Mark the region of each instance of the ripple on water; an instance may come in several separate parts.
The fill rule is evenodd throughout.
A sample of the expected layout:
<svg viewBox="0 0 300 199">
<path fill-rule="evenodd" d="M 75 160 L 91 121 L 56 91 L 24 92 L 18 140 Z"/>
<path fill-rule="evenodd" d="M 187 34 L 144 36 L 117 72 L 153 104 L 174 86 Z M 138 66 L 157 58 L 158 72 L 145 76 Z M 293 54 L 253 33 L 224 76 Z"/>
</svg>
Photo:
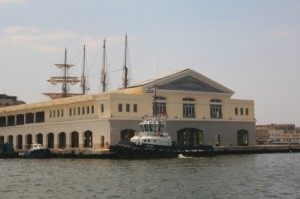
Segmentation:
<svg viewBox="0 0 300 199">
<path fill-rule="evenodd" d="M 300 170 L 296 168 L 300 165 L 300 153 L 290 153 L 286 154 L 229 155 L 204 158 L 148 160 L 81 160 L 61 159 L 39 160 L 13 159 L 1 160 L 0 169 L 0 192 L 1 198 L 61 198 L 65 199 L 84 198 L 106 198 L 110 199 L 117 198 L 147 199 L 172 198 L 257 198 L 297 198 L 300 194 L 300 185 L 297 181 L 300 177 Z"/>
</svg>

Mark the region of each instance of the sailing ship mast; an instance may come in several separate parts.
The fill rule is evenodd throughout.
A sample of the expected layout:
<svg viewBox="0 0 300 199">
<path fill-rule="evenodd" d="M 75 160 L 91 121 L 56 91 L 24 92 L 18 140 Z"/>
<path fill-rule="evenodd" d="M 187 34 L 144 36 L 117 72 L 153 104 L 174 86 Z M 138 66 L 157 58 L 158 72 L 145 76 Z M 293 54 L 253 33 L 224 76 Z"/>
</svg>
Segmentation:
<svg viewBox="0 0 300 199">
<path fill-rule="evenodd" d="M 124 59 L 123 74 L 123 88 L 127 88 L 128 86 L 129 78 L 128 80 L 128 75 L 127 60 L 127 35 L 126 33 L 125 40 L 125 50 Z"/>
<path fill-rule="evenodd" d="M 80 80 L 76 77 L 72 76 L 68 76 L 68 74 L 67 73 L 70 68 L 74 66 L 75 65 L 69 64 L 67 64 L 67 49 L 65 49 L 64 63 L 62 64 L 55 64 L 59 69 L 63 69 L 63 76 L 54 76 L 52 77 L 48 80 L 51 84 L 56 85 L 57 83 L 62 84 L 62 93 L 43 93 L 43 94 L 48 96 L 52 99 L 64 98 L 79 95 L 81 95 L 81 93 L 68 93 L 68 87 L 76 84 L 80 82 Z"/>
<path fill-rule="evenodd" d="M 107 80 L 106 65 L 106 41 L 104 38 L 103 45 L 103 54 L 102 67 L 101 78 L 102 92 L 106 92 L 107 86 Z"/>
</svg>

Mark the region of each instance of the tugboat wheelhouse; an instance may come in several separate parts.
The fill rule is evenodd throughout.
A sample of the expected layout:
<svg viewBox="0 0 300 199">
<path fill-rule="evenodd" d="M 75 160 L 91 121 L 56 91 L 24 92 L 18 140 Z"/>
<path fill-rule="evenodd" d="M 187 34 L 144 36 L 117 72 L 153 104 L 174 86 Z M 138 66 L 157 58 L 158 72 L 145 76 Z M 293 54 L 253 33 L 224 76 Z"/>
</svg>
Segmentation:
<svg viewBox="0 0 300 199">
<path fill-rule="evenodd" d="M 173 143 L 194 146 L 202 144 L 224 146 L 238 146 L 255 145 L 255 127 L 254 100 L 240 100 L 231 98 L 234 92 L 229 89 L 191 69 L 185 69 L 151 80 L 122 89 L 110 92 L 75 96 L 30 104 L 24 104 L 0 108 L 0 143 L 12 143 L 15 149 L 24 149 L 32 143 L 42 144 L 46 148 L 60 148 L 87 149 L 96 150 L 120 142 L 129 142 L 131 137 L 139 130 L 139 123 L 142 117 L 146 115 L 151 116 L 155 112 L 166 117 L 167 129 Z M 152 89 L 157 85 L 157 96 L 155 105 L 153 101 L 154 94 Z"/>
</svg>

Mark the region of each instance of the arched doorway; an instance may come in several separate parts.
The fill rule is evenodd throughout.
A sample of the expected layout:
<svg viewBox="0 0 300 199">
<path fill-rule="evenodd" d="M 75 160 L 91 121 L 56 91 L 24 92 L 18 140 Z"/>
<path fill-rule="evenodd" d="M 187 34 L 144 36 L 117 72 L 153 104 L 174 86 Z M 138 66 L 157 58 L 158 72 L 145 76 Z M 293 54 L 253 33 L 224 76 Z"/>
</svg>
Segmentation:
<svg viewBox="0 0 300 199">
<path fill-rule="evenodd" d="M 134 136 L 135 131 L 131 129 L 124 129 L 126 130 L 122 130 L 121 133 L 121 137 L 120 142 L 123 143 L 128 143 L 130 142 L 130 138 Z"/>
<path fill-rule="evenodd" d="M 8 142 L 9 144 L 13 144 L 13 137 L 14 136 L 10 135 L 8 137 Z"/>
<path fill-rule="evenodd" d="M 66 133 L 62 132 L 60 133 L 59 134 L 59 148 L 65 148 L 66 146 Z"/>
<path fill-rule="evenodd" d="M 85 132 L 84 133 L 84 147 L 92 147 L 93 145 L 93 135 L 91 131 L 87 131 Z"/>
<path fill-rule="evenodd" d="M 78 148 L 79 146 L 79 133 L 75 131 L 71 133 L 71 147 L 74 148 Z"/>
<path fill-rule="evenodd" d="M 47 147 L 50 148 L 54 148 L 54 134 L 53 133 L 49 133 L 47 136 Z"/>
<path fill-rule="evenodd" d="M 23 144 L 23 139 L 22 135 L 18 135 L 17 138 L 17 149 L 22 149 L 23 147 L 22 148 Z"/>
<path fill-rule="evenodd" d="M 4 136 L 0 136 L 0 143 L 3 144 L 4 144 Z"/>
<path fill-rule="evenodd" d="M 43 144 L 43 135 L 44 134 L 41 133 L 37 134 L 36 139 L 38 144 L 44 145 Z"/>
<path fill-rule="evenodd" d="M 28 145 L 32 144 L 32 135 L 31 134 L 27 134 L 26 137 L 26 144 Z"/>
<path fill-rule="evenodd" d="M 248 144 L 248 138 L 249 134 L 247 130 L 242 129 L 242 130 L 237 131 L 237 145 L 240 146 L 247 146 Z"/>
<path fill-rule="evenodd" d="M 178 131 L 177 132 L 177 142 L 179 145 L 192 146 L 197 146 L 203 144 L 204 139 L 203 135 L 203 131 L 198 129 L 192 128 L 185 128 Z"/>
</svg>

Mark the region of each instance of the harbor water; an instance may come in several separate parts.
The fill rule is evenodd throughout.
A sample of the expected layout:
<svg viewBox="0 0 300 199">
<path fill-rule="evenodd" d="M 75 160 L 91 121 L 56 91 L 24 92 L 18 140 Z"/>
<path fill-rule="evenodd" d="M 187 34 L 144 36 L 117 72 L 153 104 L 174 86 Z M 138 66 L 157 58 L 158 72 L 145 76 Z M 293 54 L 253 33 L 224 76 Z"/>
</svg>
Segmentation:
<svg viewBox="0 0 300 199">
<path fill-rule="evenodd" d="M 300 168 L 300 153 L 276 153 L 272 154 L 223 155 L 211 157 L 186 158 L 164 159 L 134 160 L 76 159 L 0 159 L 0 197 L 7 199 L 25 198 L 36 199 L 54 198 L 69 199 L 97 198 L 122 199 L 153 199 L 210 198 L 239 198 L 243 199 L 264 198 L 300 198 Z"/>
</svg>

